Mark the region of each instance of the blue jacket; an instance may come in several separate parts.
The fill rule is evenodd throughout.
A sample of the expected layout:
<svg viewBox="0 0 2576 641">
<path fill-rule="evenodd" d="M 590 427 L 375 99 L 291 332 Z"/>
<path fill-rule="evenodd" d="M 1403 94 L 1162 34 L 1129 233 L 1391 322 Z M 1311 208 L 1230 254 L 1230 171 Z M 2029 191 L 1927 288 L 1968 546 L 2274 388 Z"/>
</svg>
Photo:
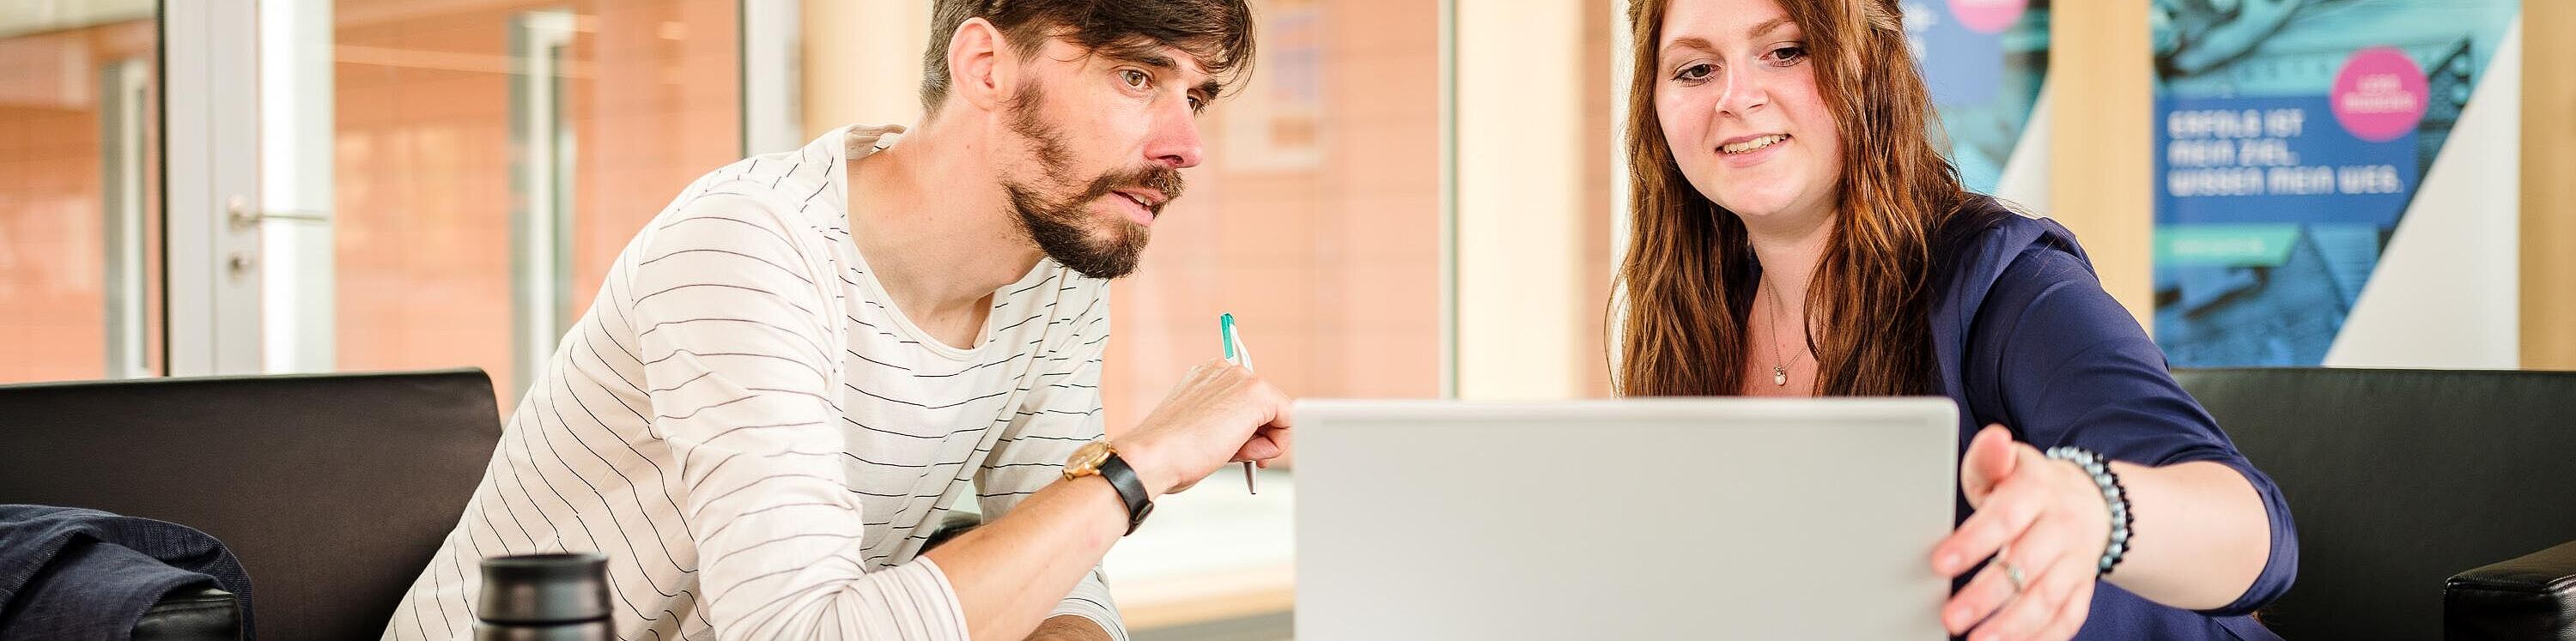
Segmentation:
<svg viewBox="0 0 2576 641">
<path fill-rule="evenodd" d="M 1962 408 L 1959 442 L 1963 454 L 1976 431 L 1989 424 L 2003 424 L 2022 441 L 2043 449 L 2069 444 L 2098 452 L 2108 458 L 2147 466 L 2211 460 L 2241 471 L 2259 495 L 2269 516 L 2271 553 L 2264 569 L 2237 601 L 2212 611 L 2188 611 L 2151 602 L 2107 582 L 2099 583 L 2079 639 L 2278 639 L 2247 615 L 2288 591 L 2297 570 L 2297 542 L 2289 511 L 2277 486 L 2239 453 L 2211 416 L 2174 381 L 2162 352 L 2131 315 L 2105 292 L 2073 235 L 2054 221 L 2022 217 L 1980 198 L 1980 215 L 1963 216 L 1946 264 L 1937 272 L 1930 331 L 1938 365 L 1937 389 Z M 2149 525 L 2134 534 L 2140 545 L 2151 546 L 2157 534 Z M 1961 521 L 1972 511 L 1961 496 L 1955 510 Z"/>
<path fill-rule="evenodd" d="M 126 639 L 148 609 L 176 588 L 211 583 L 235 595 L 241 608 L 242 638 L 249 638 L 251 591 L 248 576 L 234 556 L 220 542 L 198 530 L 166 522 L 85 509 L 27 505 L 0 505 L 0 639 Z"/>
</svg>

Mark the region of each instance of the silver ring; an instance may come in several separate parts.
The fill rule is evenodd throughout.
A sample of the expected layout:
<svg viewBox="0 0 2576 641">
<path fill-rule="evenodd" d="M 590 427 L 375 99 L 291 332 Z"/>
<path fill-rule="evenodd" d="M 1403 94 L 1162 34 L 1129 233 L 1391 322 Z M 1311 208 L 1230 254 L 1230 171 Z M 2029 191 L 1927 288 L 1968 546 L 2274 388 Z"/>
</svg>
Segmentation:
<svg viewBox="0 0 2576 641">
<path fill-rule="evenodd" d="M 2005 572 L 2005 576 L 2012 586 L 2012 591 L 2017 594 L 2023 591 L 2025 587 L 2025 578 L 2021 570 L 2009 561 L 2005 561 L 2003 565 Z"/>
</svg>

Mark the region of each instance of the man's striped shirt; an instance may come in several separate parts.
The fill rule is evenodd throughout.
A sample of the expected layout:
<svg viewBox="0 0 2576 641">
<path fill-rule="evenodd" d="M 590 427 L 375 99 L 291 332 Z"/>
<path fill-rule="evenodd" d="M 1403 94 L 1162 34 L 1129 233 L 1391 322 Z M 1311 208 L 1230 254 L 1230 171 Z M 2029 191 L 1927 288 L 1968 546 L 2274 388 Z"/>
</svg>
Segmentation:
<svg viewBox="0 0 2576 641">
<path fill-rule="evenodd" d="M 617 636 L 626 639 L 966 639 L 965 623 L 953 589 L 921 548 L 953 500 L 976 487 L 982 513 L 996 516 L 1057 478 L 1070 451 L 1103 435 L 1098 385 L 1109 326 L 1106 284 L 1042 260 L 1019 281 L 999 290 L 978 344 L 964 349 L 941 344 L 910 323 L 874 279 L 848 232 L 846 163 L 875 150 L 888 129 L 844 126 L 795 151 L 753 157 L 709 173 L 681 193 L 618 256 L 589 312 L 575 323 L 510 418 L 484 477 L 454 530 L 388 622 L 388 639 L 467 639 L 472 633 L 483 557 L 586 550 L 606 555 Z M 1054 611 L 1088 617 L 1122 639 L 1124 632 L 1096 567 Z"/>
</svg>

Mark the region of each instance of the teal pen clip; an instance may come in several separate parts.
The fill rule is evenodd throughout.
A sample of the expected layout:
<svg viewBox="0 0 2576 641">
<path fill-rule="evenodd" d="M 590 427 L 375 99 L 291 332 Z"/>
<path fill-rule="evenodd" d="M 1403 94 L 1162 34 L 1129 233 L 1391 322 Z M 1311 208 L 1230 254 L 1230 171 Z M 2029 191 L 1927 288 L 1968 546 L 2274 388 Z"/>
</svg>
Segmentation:
<svg viewBox="0 0 2576 641">
<path fill-rule="evenodd" d="M 1230 362 L 1245 367 L 1248 372 L 1251 368 L 1248 354 L 1238 349 L 1239 338 L 1234 318 L 1229 312 L 1220 315 L 1220 332 L 1224 350 L 1224 358 Z M 1242 463 L 1248 493 L 1257 494 L 1254 479 L 1254 462 L 1247 460 Z"/>
</svg>

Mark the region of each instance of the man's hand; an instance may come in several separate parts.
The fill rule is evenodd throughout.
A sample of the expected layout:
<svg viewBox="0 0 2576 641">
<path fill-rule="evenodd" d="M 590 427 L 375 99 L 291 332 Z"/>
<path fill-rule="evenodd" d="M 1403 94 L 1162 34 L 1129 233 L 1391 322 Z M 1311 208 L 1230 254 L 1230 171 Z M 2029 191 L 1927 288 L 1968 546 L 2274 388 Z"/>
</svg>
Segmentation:
<svg viewBox="0 0 2576 641">
<path fill-rule="evenodd" d="M 1115 442 L 1121 458 L 1134 468 L 1148 491 L 1158 496 L 1186 489 L 1227 463 L 1246 460 L 1265 461 L 1284 454 L 1285 431 L 1291 427 L 1291 399 L 1247 369 L 1222 360 L 1212 360 L 1195 367 L 1147 417 Z"/>
</svg>

